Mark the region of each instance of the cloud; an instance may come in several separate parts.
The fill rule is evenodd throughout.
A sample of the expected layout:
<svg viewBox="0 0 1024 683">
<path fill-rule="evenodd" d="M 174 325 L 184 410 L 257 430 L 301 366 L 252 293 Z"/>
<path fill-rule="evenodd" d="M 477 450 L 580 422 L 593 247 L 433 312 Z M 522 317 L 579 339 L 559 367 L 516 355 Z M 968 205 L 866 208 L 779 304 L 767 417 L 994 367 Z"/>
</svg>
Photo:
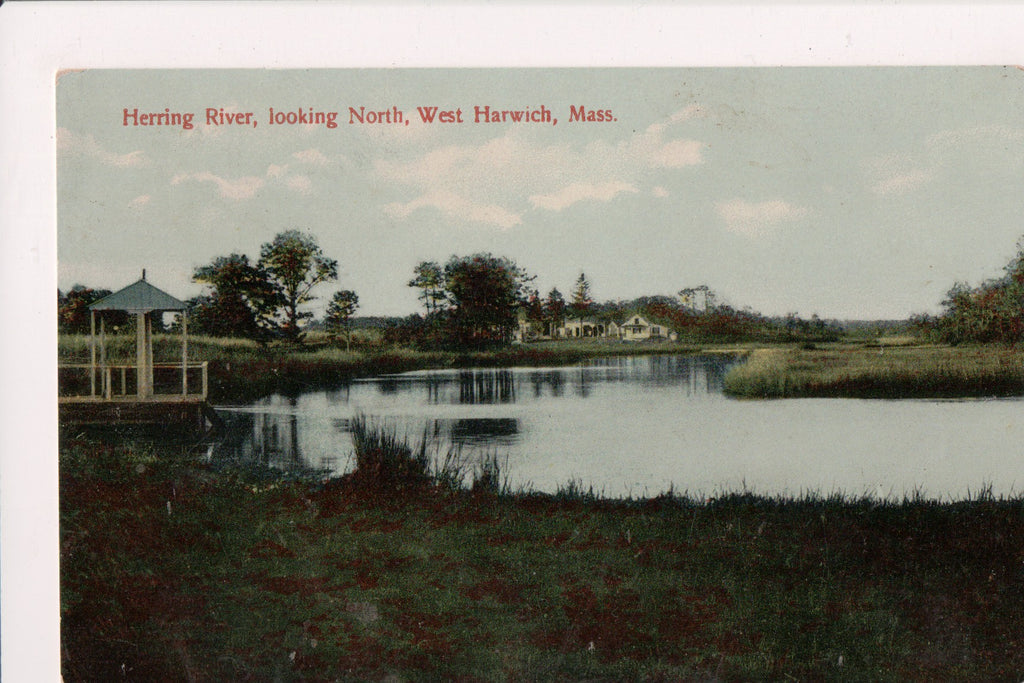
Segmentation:
<svg viewBox="0 0 1024 683">
<path fill-rule="evenodd" d="M 532 205 L 537 208 L 559 211 L 581 201 L 594 200 L 606 202 L 623 193 L 637 193 L 639 189 L 628 183 L 612 181 L 598 184 L 576 183 L 564 187 L 553 193 L 542 195 L 534 195 L 529 198 Z"/>
<path fill-rule="evenodd" d="M 877 181 L 871 186 L 871 191 L 879 195 L 904 194 L 924 185 L 933 179 L 936 174 L 932 171 L 919 168 L 900 173 L 895 173 Z"/>
<path fill-rule="evenodd" d="M 769 200 L 761 202 L 751 202 L 740 198 L 716 203 L 716 212 L 725 221 L 727 229 L 731 232 L 750 237 L 765 237 L 778 230 L 781 224 L 803 218 L 809 214 L 809 210 L 803 207 L 796 207 L 781 199 Z"/>
<path fill-rule="evenodd" d="M 584 202 L 608 202 L 625 193 L 639 193 L 651 170 L 680 169 L 702 164 L 704 143 L 673 134 L 674 128 L 696 115 L 697 109 L 687 108 L 619 141 L 596 140 L 585 144 L 538 144 L 532 137 L 531 129 L 510 127 L 500 136 L 476 145 L 443 145 L 411 158 L 378 160 L 373 171 L 379 181 L 409 188 L 414 195 L 409 201 L 392 204 L 388 211 L 392 217 L 403 218 L 420 209 L 435 209 L 450 217 L 506 228 L 520 223 L 525 212 L 531 209 L 560 211 Z"/>
<path fill-rule="evenodd" d="M 690 140 L 672 140 L 657 147 L 650 155 L 650 164 L 656 167 L 677 168 L 699 164 L 703 161 L 701 152 L 704 145 L 698 141 Z"/>
<path fill-rule="evenodd" d="M 660 198 L 664 198 L 669 196 L 668 190 L 662 186 L 659 185 L 654 187 L 651 191 L 651 194 L 655 197 Z"/>
<path fill-rule="evenodd" d="M 279 178 L 285 176 L 288 171 L 288 164 L 284 165 L 270 164 L 266 172 L 266 176 L 269 178 Z"/>
<path fill-rule="evenodd" d="M 251 199 L 263 188 L 271 182 L 303 195 L 311 195 L 315 187 L 310 176 L 293 172 L 289 164 L 271 164 L 267 167 L 263 176 L 244 176 L 236 178 L 227 178 L 208 171 L 176 174 L 171 181 L 171 185 L 178 185 L 188 181 L 213 183 L 217 188 L 220 196 L 228 199 L 237 200 Z"/>
<path fill-rule="evenodd" d="M 311 194 L 312 190 L 312 183 L 309 177 L 302 175 L 294 175 L 287 178 L 285 181 L 286 186 L 299 193 L 306 195 Z"/>
<path fill-rule="evenodd" d="M 247 176 L 231 179 L 220 177 L 208 171 L 179 174 L 172 178 L 171 185 L 177 185 L 187 181 L 204 182 L 210 182 L 217 186 L 218 192 L 222 197 L 235 200 L 250 199 L 265 185 L 265 179 L 255 176 Z"/>
<path fill-rule="evenodd" d="M 56 140 L 58 153 L 69 155 L 78 155 L 94 159 L 106 165 L 117 167 L 137 167 L 147 165 L 149 161 L 141 150 L 137 150 L 121 154 L 106 150 L 98 143 L 92 135 L 81 136 L 66 128 L 57 128 L 57 135 Z"/>
<path fill-rule="evenodd" d="M 148 205 L 152 198 L 150 194 L 137 196 L 128 203 L 128 207 L 132 209 L 141 209 Z"/>
<path fill-rule="evenodd" d="M 995 124 L 997 125 L 979 126 L 963 129 L 952 129 L 933 134 L 927 138 L 926 143 L 931 149 L 942 150 L 966 147 L 991 142 L 1018 142 L 1024 139 L 1024 129 Z"/>
<path fill-rule="evenodd" d="M 405 218 L 417 210 L 428 207 L 436 209 L 446 215 L 473 222 L 495 225 L 505 229 L 518 225 L 522 222 L 520 215 L 509 211 L 498 205 L 473 202 L 455 193 L 444 191 L 437 191 L 420 197 L 410 202 L 389 204 L 384 207 L 385 214 L 397 218 Z"/>
<path fill-rule="evenodd" d="M 324 166 L 328 164 L 329 160 L 327 156 L 317 149 L 312 148 L 293 153 L 292 157 L 300 162 L 316 166 Z"/>
<path fill-rule="evenodd" d="M 866 162 L 870 192 L 880 196 L 904 194 L 920 188 L 934 179 L 939 167 L 935 162 L 923 163 L 915 157 L 907 155 L 892 154 L 871 159 Z"/>
</svg>

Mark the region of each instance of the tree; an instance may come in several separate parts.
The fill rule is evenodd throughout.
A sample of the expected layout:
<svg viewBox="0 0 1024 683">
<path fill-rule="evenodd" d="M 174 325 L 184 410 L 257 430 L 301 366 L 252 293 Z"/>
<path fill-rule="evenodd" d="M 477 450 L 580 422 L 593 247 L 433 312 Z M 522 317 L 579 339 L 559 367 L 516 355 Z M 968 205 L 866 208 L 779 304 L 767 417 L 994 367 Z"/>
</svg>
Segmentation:
<svg viewBox="0 0 1024 683">
<path fill-rule="evenodd" d="M 444 272 L 438 263 L 431 261 L 423 261 L 414 268 L 415 277 L 407 284 L 411 287 L 419 288 L 421 292 L 418 297 L 425 307 L 426 313 L 428 317 L 439 311 L 446 300 Z"/>
<path fill-rule="evenodd" d="M 325 321 L 327 328 L 333 332 L 344 327 L 347 333 L 346 350 L 350 350 L 351 342 L 351 334 L 350 319 L 358 308 L 359 302 L 357 294 L 350 290 L 342 290 L 335 293 L 326 311 Z"/>
<path fill-rule="evenodd" d="M 590 292 L 590 285 L 582 271 L 574 286 L 571 298 L 570 306 L 573 312 L 576 316 L 581 318 L 585 316 L 593 304 Z"/>
<path fill-rule="evenodd" d="M 301 343 L 304 336 L 301 330 L 302 322 L 312 317 L 312 313 L 298 310 L 300 306 L 314 299 L 311 292 L 317 285 L 337 279 L 337 261 L 326 257 L 313 236 L 294 230 L 279 233 L 271 242 L 262 245 L 258 266 L 267 272 L 271 282 L 279 289 L 283 297 L 284 321 L 280 326 L 286 338 L 295 343 Z"/>
<path fill-rule="evenodd" d="M 562 326 L 564 318 L 566 305 L 563 296 L 557 288 L 553 288 L 548 294 L 544 304 L 544 313 L 545 319 L 549 327 L 548 332 L 550 336 L 555 336 L 556 330 Z"/>
<path fill-rule="evenodd" d="M 530 321 L 536 323 L 544 322 L 544 306 L 543 301 L 540 297 L 538 290 L 532 289 L 528 296 L 526 306 L 526 318 Z"/>
<path fill-rule="evenodd" d="M 58 331 L 65 333 L 90 333 L 91 326 L 88 306 L 113 292 L 103 289 L 96 290 L 76 283 L 66 294 L 58 291 Z M 119 312 L 110 312 L 115 316 L 120 313 L 118 320 L 123 323 L 127 321 L 127 314 Z"/>
<path fill-rule="evenodd" d="M 524 303 L 528 283 L 534 279 L 511 260 L 504 257 L 496 257 L 488 253 L 479 253 L 468 257 L 452 257 L 446 265 L 444 271 L 448 300 L 452 308 L 449 323 L 453 339 L 461 348 L 475 348 L 510 343 L 518 326 L 517 310 Z"/>
<path fill-rule="evenodd" d="M 1003 277 L 985 282 L 974 289 L 964 282 L 957 282 L 948 291 L 942 303 L 943 313 L 936 319 L 923 319 L 943 341 L 952 344 L 971 342 L 987 343 L 992 342 L 1015 344 L 1024 341 L 1024 240 L 1017 243 L 1017 253 L 1004 268 Z"/>
<path fill-rule="evenodd" d="M 247 256 L 234 253 L 228 256 L 215 258 L 210 264 L 196 268 L 193 274 L 193 280 L 208 285 L 211 291 L 189 301 L 189 316 L 196 329 L 214 336 L 243 337 L 266 341 L 277 329 L 275 316 L 283 301 L 280 291 L 270 280 L 267 272 L 257 265 L 252 265 Z"/>
</svg>

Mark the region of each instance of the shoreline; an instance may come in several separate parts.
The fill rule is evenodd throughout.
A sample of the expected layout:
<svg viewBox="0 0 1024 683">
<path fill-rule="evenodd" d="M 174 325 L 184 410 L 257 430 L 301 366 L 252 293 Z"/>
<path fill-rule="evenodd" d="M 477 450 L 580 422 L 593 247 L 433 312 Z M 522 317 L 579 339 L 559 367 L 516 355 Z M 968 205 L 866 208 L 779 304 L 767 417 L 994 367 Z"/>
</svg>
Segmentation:
<svg viewBox="0 0 1024 683">
<path fill-rule="evenodd" d="M 743 399 L 811 398 L 963 398 L 1024 396 L 1024 349 L 999 345 L 946 346 L 912 342 L 845 341 L 801 345 L 756 343 L 704 344 L 681 342 L 558 341 L 521 344 L 498 350 L 474 352 L 424 351 L 371 345 L 351 351 L 321 343 L 295 349 L 276 347 L 264 349 L 245 341 L 201 338 L 191 342 L 193 360 L 209 360 L 211 402 L 240 402 L 278 393 L 288 395 L 315 388 L 333 388 L 357 378 L 421 370 L 481 367 L 562 367 L 597 358 L 652 355 L 729 355 L 747 360 L 728 371 L 725 383 L 725 395 Z M 85 346 L 81 338 L 61 338 L 59 356 L 62 361 L 81 360 Z M 172 340 L 156 338 L 155 354 L 174 360 L 178 349 Z"/>
</svg>

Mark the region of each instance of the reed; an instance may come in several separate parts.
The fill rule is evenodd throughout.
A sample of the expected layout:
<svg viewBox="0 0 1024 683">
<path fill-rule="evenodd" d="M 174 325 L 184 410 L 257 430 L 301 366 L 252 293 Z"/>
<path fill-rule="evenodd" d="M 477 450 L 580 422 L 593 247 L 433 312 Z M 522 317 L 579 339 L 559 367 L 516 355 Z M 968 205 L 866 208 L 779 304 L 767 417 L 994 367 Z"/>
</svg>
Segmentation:
<svg viewBox="0 0 1024 683">
<path fill-rule="evenodd" d="M 725 378 L 725 392 L 733 396 L 751 398 L 829 397 L 892 398 L 930 398 L 1008 396 L 1024 394 L 1024 351 L 1012 347 L 994 346 L 951 347 L 945 346 L 867 346 L 836 345 L 809 349 L 789 347 L 756 349 L 745 363 L 732 368 Z"/>
<path fill-rule="evenodd" d="M 357 416 L 351 420 L 349 429 L 353 441 L 355 468 L 352 476 L 360 485 L 376 489 L 406 490 L 423 488 L 434 482 L 431 473 L 431 459 L 427 453 L 428 446 L 425 438 L 417 444 L 411 444 L 408 439 L 400 437 L 391 429 L 371 422 L 364 416 Z"/>
</svg>

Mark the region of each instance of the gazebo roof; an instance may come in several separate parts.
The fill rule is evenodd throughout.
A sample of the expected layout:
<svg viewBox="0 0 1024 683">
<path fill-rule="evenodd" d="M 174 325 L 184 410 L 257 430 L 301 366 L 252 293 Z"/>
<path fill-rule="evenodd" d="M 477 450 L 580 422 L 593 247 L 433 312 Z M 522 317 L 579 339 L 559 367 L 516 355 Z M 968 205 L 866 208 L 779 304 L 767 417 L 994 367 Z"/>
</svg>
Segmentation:
<svg viewBox="0 0 1024 683">
<path fill-rule="evenodd" d="M 185 303 L 148 283 L 144 278 L 89 305 L 89 310 L 111 310 L 126 311 L 130 313 L 146 313 L 154 311 L 179 311 L 188 308 Z"/>
</svg>

